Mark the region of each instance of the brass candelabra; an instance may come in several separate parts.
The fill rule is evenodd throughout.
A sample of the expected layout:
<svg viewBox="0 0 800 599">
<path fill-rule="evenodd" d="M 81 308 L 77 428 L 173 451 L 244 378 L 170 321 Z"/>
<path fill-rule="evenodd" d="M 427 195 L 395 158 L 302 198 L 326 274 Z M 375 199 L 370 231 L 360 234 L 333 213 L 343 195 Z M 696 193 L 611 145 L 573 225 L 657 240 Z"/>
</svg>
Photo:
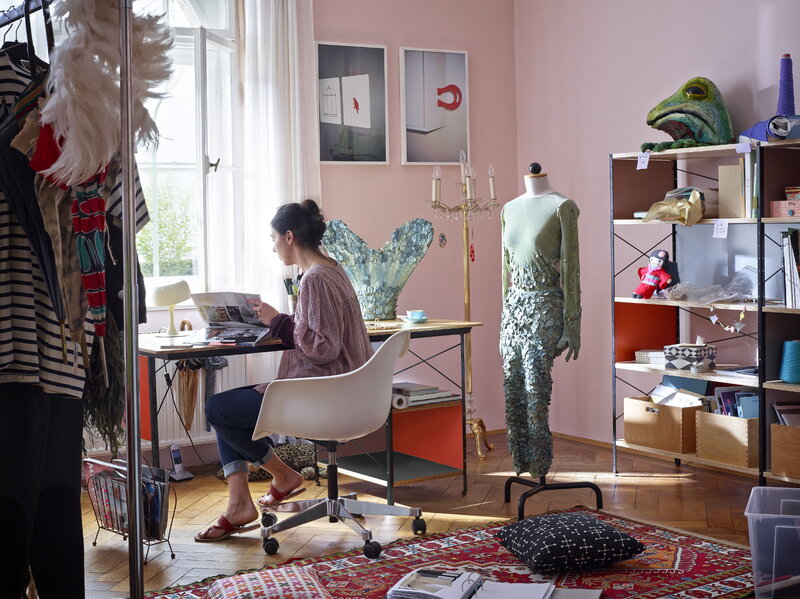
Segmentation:
<svg viewBox="0 0 800 599">
<path fill-rule="evenodd" d="M 439 166 L 434 167 L 432 196 L 429 207 L 436 213 L 449 217 L 461 217 L 463 221 L 462 236 L 463 247 L 464 321 L 471 321 L 470 294 L 470 244 L 469 240 L 470 230 L 469 219 L 484 213 L 491 215 L 494 208 L 499 206 L 495 192 L 493 166 L 489 167 L 489 186 L 490 198 L 488 202 L 482 204 L 480 198 L 476 198 L 476 184 L 473 171 L 462 150 L 460 158 L 461 172 L 460 197 L 461 202 L 453 207 L 441 201 L 441 171 Z M 486 428 L 482 419 L 476 415 L 473 401 L 473 385 L 471 359 L 471 333 L 466 333 L 465 338 L 465 377 L 466 421 L 471 428 L 475 439 L 477 455 L 481 461 L 487 459 L 482 446 L 489 450 L 494 448 L 486 439 Z"/>
</svg>

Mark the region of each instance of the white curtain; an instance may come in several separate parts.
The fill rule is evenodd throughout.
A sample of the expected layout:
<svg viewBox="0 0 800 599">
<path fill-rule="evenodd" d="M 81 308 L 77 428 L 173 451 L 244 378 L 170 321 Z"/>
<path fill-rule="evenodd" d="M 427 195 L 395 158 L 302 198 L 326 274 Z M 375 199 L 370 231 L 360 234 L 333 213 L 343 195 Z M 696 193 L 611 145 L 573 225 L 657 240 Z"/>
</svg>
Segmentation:
<svg viewBox="0 0 800 599">
<path fill-rule="evenodd" d="M 237 0 L 238 36 L 240 43 L 240 68 L 243 148 L 242 197 L 236 203 L 242 211 L 243 252 L 237 265 L 243 289 L 261 293 L 263 299 L 284 313 L 288 310 L 287 296 L 283 283 L 284 268 L 272 251 L 270 220 L 280 205 L 309 198 L 319 201 L 319 141 L 316 101 L 316 70 L 312 0 Z M 277 366 L 277 354 L 261 354 L 248 359 L 248 379 L 252 382 L 274 379 Z"/>
</svg>

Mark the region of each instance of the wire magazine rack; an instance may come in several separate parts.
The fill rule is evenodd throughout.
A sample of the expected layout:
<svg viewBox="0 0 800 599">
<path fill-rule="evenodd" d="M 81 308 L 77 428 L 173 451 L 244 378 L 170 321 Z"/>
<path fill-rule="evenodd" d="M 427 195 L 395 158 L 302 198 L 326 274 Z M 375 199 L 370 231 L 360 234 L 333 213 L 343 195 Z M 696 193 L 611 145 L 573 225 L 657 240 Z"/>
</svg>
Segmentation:
<svg viewBox="0 0 800 599">
<path fill-rule="evenodd" d="M 89 458 L 84 460 L 84 470 L 89 498 L 97 521 L 98 529 L 92 544 L 96 546 L 100 530 L 106 530 L 123 536 L 126 541 L 129 534 L 127 484 L 127 467 L 123 464 L 101 462 Z M 167 542 L 171 558 L 176 558 L 169 539 L 177 507 L 177 495 L 175 489 L 169 483 L 169 472 L 158 468 L 150 468 L 144 467 L 142 472 L 141 487 L 144 520 L 142 541 L 148 548 L 145 557 L 145 564 L 151 546 Z M 170 496 L 172 500 L 172 511 L 170 514 Z"/>
</svg>

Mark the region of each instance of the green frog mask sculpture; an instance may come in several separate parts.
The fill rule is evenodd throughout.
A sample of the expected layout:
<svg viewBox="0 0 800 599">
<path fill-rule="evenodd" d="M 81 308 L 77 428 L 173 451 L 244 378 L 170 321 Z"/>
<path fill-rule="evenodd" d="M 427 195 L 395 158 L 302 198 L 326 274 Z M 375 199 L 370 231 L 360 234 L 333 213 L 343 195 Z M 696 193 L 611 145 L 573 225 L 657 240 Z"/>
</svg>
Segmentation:
<svg viewBox="0 0 800 599">
<path fill-rule="evenodd" d="M 703 77 L 695 77 L 686 82 L 680 89 L 651 109 L 647 116 L 647 124 L 670 135 L 674 141 L 669 141 L 641 144 L 642 152 L 649 150 L 657 152 L 662 150 L 731 143 L 733 139 L 733 132 L 729 113 L 719 90 L 713 82 Z"/>
</svg>

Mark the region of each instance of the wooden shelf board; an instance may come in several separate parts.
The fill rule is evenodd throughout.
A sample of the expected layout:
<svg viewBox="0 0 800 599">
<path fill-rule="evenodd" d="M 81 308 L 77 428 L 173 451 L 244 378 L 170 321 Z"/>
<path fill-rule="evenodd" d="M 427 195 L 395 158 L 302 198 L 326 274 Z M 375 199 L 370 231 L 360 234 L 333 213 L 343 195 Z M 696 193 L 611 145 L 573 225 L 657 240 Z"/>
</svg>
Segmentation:
<svg viewBox="0 0 800 599">
<path fill-rule="evenodd" d="M 666 150 L 658 152 L 650 152 L 650 161 L 671 161 L 687 159 L 718 158 L 727 158 L 737 157 L 736 144 L 720 144 L 722 145 L 704 146 L 692 148 L 676 149 Z M 612 158 L 616 160 L 637 160 L 640 152 L 612 153 Z"/>
<path fill-rule="evenodd" d="M 628 303 L 643 304 L 657 306 L 673 306 L 687 308 L 709 308 L 713 306 L 714 310 L 721 309 L 725 310 L 748 311 L 757 311 L 757 305 L 754 303 L 731 303 L 721 302 L 710 304 L 697 304 L 681 300 L 676 300 L 648 299 L 628 297 L 614 297 L 615 303 Z"/>
<path fill-rule="evenodd" d="M 771 473 L 773 472 L 766 471 L 764 474 L 766 478 L 795 484 L 800 485 L 800 478 L 789 477 L 782 475 Z"/>
<path fill-rule="evenodd" d="M 463 471 L 459 469 L 399 452 L 394 452 L 394 462 L 395 486 L 439 478 L 461 475 Z M 387 482 L 386 467 L 386 451 L 379 451 L 366 454 L 338 457 L 339 472 L 345 474 L 381 485 L 386 486 Z"/>
<path fill-rule="evenodd" d="M 700 465 L 729 470 L 748 475 L 758 476 L 758 469 L 737 466 L 718 461 L 699 458 L 693 453 L 682 454 L 654 448 L 628 443 L 623 439 L 618 439 L 616 445 L 620 447 L 632 450 L 637 452 L 664 457 L 671 459 L 680 459 L 683 463 Z"/>
<path fill-rule="evenodd" d="M 411 404 L 404 408 L 399 409 L 395 408 L 392 408 L 392 413 L 405 413 L 437 408 L 458 406 L 462 403 L 460 398 L 453 399 L 451 398 L 442 398 L 442 401 L 437 401 L 416 405 Z"/>
<path fill-rule="evenodd" d="M 764 312 L 777 313 L 796 314 L 800 314 L 800 308 L 788 308 L 783 305 L 764 305 Z"/>
<path fill-rule="evenodd" d="M 757 386 L 758 382 L 757 376 L 734 375 L 727 373 L 714 371 L 705 373 L 693 373 L 688 370 L 684 370 L 666 369 L 664 365 L 643 364 L 632 362 L 616 362 L 615 367 L 620 370 L 624 370 L 653 373 L 665 375 L 671 375 L 686 378 L 706 380 L 728 383 L 739 385 Z M 732 367 L 737 365 L 731 364 L 718 364 L 722 367 Z"/>
<path fill-rule="evenodd" d="M 771 381 L 766 381 L 764 384 L 764 388 L 791 392 L 800 393 L 800 384 L 795 384 L 787 383 L 781 380 L 775 380 Z"/>
<path fill-rule="evenodd" d="M 656 220 L 645 222 L 640 219 L 613 219 L 613 225 L 640 225 L 644 226 L 661 225 L 670 225 L 675 224 L 681 226 L 685 226 L 680 223 L 674 222 Z M 754 218 L 726 218 L 722 219 L 714 218 L 701 219 L 694 224 L 705 224 L 710 225 L 717 221 L 724 221 L 730 224 L 755 224 L 758 220 Z M 764 223 L 772 219 L 763 219 Z M 790 219 L 788 222 L 792 222 Z"/>
<path fill-rule="evenodd" d="M 640 225 L 644 226 L 661 225 L 670 225 L 675 224 L 680 226 L 684 225 L 667 221 L 654 220 L 646 222 L 640 219 L 631 218 L 631 219 L 616 218 L 612 220 L 614 225 Z M 733 225 L 740 224 L 755 224 L 758 222 L 756 218 L 704 218 L 697 221 L 696 225 L 711 225 L 718 221 L 723 221 Z M 800 223 L 800 215 L 793 217 L 766 217 L 762 218 L 762 223 L 767 224 L 787 224 Z"/>
</svg>

